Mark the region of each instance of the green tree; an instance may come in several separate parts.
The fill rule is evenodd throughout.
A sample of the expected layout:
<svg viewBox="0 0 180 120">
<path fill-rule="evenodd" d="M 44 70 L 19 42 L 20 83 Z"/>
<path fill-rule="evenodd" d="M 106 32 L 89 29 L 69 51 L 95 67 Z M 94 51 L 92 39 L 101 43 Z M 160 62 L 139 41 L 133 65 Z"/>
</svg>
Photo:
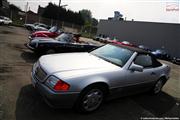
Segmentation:
<svg viewBox="0 0 180 120">
<path fill-rule="evenodd" d="M 91 11 L 86 9 L 83 9 L 79 11 L 79 12 L 83 18 L 85 22 L 85 26 L 97 26 L 98 24 L 98 20 L 94 18 L 92 18 L 92 15 Z"/>
<path fill-rule="evenodd" d="M 44 17 L 52 19 L 58 19 L 58 20 L 72 23 L 80 25 L 84 25 L 84 20 L 80 13 L 79 12 L 75 12 L 70 10 L 66 10 L 66 9 L 58 6 L 52 3 L 49 3 L 45 8 L 44 13 L 41 15 Z"/>
<path fill-rule="evenodd" d="M 91 25 L 92 19 L 92 14 L 90 10 L 84 9 L 82 10 L 79 11 L 79 12 L 82 16 L 85 21 L 85 25 Z"/>
<path fill-rule="evenodd" d="M 92 18 L 92 26 L 97 26 L 98 24 L 98 20 L 94 18 Z"/>
</svg>

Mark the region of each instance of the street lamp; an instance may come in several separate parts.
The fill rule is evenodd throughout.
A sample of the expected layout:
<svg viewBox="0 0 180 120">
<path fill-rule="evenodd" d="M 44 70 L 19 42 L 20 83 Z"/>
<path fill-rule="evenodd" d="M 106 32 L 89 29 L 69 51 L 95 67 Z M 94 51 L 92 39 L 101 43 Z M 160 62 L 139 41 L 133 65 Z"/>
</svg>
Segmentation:
<svg viewBox="0 0 180 120">
<path fill-rule="evenodd" d="M 59 6 L 60 8 L 61 1 L 62 0 L 59 0 Z"/>
</svg>

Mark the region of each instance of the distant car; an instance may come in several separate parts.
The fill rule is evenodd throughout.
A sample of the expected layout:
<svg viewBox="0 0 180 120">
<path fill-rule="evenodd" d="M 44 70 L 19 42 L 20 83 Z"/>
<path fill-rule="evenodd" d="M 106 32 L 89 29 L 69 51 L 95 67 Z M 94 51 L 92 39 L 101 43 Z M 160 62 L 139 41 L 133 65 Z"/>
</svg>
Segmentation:
<svg viewBox="0 0 180 120">
<path fill-rule="evenodd" d="M 100 36 L 95 36 L 93 39 L 100 42 L 105 43 L 109 43 L 107 42 L 111 39 L 110 38 L 104 35 L 98 35 Z"/>
<path fill-rule="evenodd" d="M 8 25 L 12 24 L 12 20 L 9 18 L 4 16 L 0 16 L 0 24 L 3 25 Z"/>
<path fill-rule="evenodd" d="M 100 36 L 96 36 L 92 39 L 98 41 L 100 40 Z"/>
<path fill-rule="evenodd" d="M 72 107 L 76 108 L 79 112 L 91 112 L 98 109 L 101 105 L 104 100 L 110 99 L 133 94 L 150 91 L 155 94 L 158 94 L 161 90 L 163 86 L 169 78 L 170 68 L 168 65 L 162 64 L 155 59 L 150 53 L 140 49 L 121 45 L 112 45 L 108 44 L 88 53 L 68 53 L 49 55 L 42 56 L 33 66 L 32 73 L 32 84 L 39 92 L 43 97 L 47 103 L 53 107 Z"/>
<path fill-rule="evenodd" d="M 123 41 L 121 42 L 116 40 L 112 40 L 111 43 L 122 45 L 133 47 L 137 47 L 137 46 L 127 41 Z"/>
<path fill-rule="evenodd" d="M 174 57 L 172 58 L 172 62 L 175 64 L 180 65 L 180 58 Z"/>
<path fill-rule="evenodd" d="M 62 33 L 62 34 L 55 38 L 54 39 L 52 38 L 36 37 L 26 45 L 29 49 L 33 51 L 38 53 L 47 54 L 59 52 L 82 52 L 89 51 L 98 47 L 100 47 L 99 46 L 89 43 L 78 42 L 79 36 L 67 33 Z"/>
<path fill-rule="evenodd" d="M 39 24 L 34 27 L 34 31 L 48 31 L 46 30 L 50 29 L 50 27 L 44 24 Z"/>
<path fill-rule="evenodd" d="M 99 41 L 102 43 L 107 43 L 105 44 L 110 43 L 111 43 L 112 39 L 109 37 L 103 37 L 99 38 Z"/>
<path fill-rule="evenodd" d="M 153 56 L 154 55 L 159 59 L 167 60 L 171 60 L 171 56 L 164 50 L 160 49 L 156 49 L 158 50 L 152 51 Z"/>
<path fill-rule="evenodd" d="M 141 49 L 151 52 L 152 51 L 149 47 L 142 45 L 137 46 Z"/>
<path fill-rule="evenodd" d="M 29 37 L 30 41 L 31 40 L 35 37 L 47 37 L 54 38 L 60 35 L 61 31 L 59 30 L 57 26 L 55 26 L 51 27 L 48 31 L 37 31 L 32 33 Z"/>
<path fill-rule="evenodd" d="M 32 24 L 24 24 L 24 26 L 27 30 L 32 31 L 41 31 L 39 30 L 43 31 L 47 31 L 50 27 L 49 26 L 42 23 L 36 23 Z"/>
</svg>

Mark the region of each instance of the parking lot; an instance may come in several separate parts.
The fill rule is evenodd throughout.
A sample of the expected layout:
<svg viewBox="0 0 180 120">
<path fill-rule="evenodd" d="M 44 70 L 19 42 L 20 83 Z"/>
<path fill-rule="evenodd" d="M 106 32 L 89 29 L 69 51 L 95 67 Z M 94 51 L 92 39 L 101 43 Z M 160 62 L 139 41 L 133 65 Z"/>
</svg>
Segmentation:
<svg viewBox="0 0 180 120">
<path fill-rule="evenodd" d="M 18 27 L 6 26 L 0 26 L 0 120 L 50 120 L 48 119 L 55 120 L 59 119 L 62 120 L 100 120 L 137 120 L 143 117 L 180 117 L 180 66 L 167 62 L 163 61 L 171 66 L 171 77 L 164 87 L 162 92 L 155 96 L 147 94 L 147 93 L 121 98 L 107 102 L 97 111 L 93 113 L 83 115 L 75 112 L 71 109 L 52 109 L 43 101 L 41 97 L 32 86 L 30 76 L 32 64 L 40 57 L 27 49 L 24 45 L 28 40 L 28 31 L 23 28 Z M 81 38 L 83 40 L 88 41 L 92 41 L 92 40 Z"/>
</svg>

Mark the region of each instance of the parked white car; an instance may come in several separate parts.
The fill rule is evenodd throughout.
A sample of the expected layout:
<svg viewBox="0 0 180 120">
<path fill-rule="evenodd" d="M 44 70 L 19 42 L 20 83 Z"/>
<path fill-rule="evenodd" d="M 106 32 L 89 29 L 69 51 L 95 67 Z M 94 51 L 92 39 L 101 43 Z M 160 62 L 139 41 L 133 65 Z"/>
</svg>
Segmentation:
<svg viewBox="0 0 180 120">
<path fill-rule="evenodd" d="M 12 24 L 12 20 L 10 18 L 2 16 L 0 16 L 0 24 L 2 24 L 7 25 Z"/>
</svg>

